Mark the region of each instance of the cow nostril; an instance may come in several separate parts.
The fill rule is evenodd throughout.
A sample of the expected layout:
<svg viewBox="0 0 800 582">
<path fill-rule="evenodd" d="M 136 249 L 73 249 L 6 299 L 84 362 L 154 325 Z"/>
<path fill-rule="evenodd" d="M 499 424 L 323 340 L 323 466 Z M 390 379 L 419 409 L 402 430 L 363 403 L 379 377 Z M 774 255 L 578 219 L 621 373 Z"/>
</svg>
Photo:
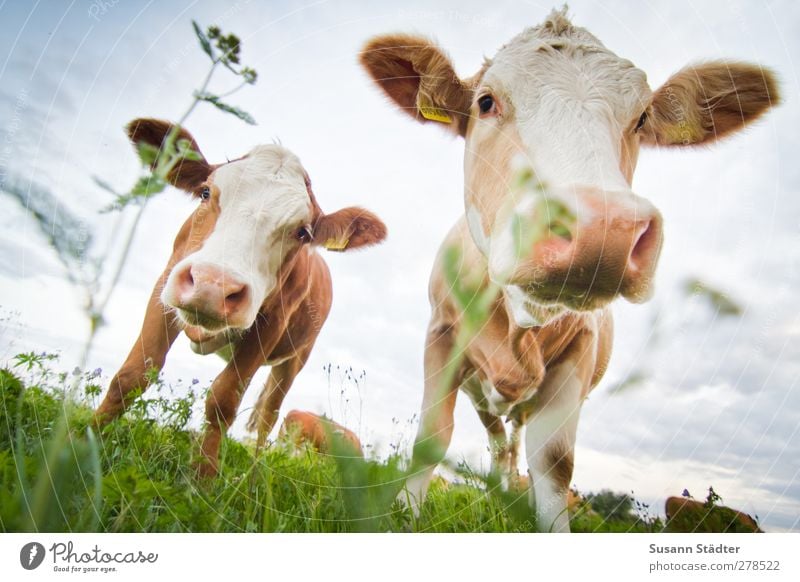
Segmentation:
<svg viewBox="0 0 800 582">
<path fill-rule="evenodd" d="M 227 294 L 224 299 L 226 307 L 229 309 L 234 309 L 242 304 L 247 300 L 248 292 L 248 287 L 245 285 L 243 285 L 236 290 Z"/>
<path fill-rule="evenodd" d="M 192 293 L 193 291 L 195 282 L 191 272 L 193 267 L 190 265 L 178 272 L 176 284 L 177 284 L 177 290 L 183 295 Z"/>
<path fill-rule="evenodd" d="M 653 220 L 648 220 L 642 224 L 634 234 L 634 240 L 629 257 L 628 266 L 637 269 L 646 265 L 652 255 L 653 251 L 658 244 L 658 229 Z"/>
</svg>

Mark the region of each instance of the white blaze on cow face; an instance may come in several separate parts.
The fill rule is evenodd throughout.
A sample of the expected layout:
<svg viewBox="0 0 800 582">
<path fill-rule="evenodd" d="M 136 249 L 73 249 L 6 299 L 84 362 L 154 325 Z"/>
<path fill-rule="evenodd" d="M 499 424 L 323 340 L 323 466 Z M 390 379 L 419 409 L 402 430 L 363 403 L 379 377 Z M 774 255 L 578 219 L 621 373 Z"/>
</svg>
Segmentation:
<svg viewBox="0 0 800 582">
<path fill-rule="evenodd" d="M 570 27 L 569 33 L 554 35 L 538 27 L 523 32 L 501 49 L 487 67 L 475 89 L 472 119 L 466 133 L 465 193 L 470 229 L 479 248 L 487 255 L 491 279 L 505 287 L 508 301 L 523 315 L 526 311 L 521 295 L 534 305 L 560 306 L 579 310 L 599 308 L 620 294 L 635 302 L 648 298 L 661 244 L 661 217 L 652 204 L 631 192 L 631 178 L 638 152 L 637 123 L 652 96 L 643 72 L 604 48 L 601 43 L 585 30 Z M 536 239 L 525 241 L 525 234 L 537 223 L 547 227 Z M 539 188 L 519 187 L 518 175 L 528 174 Z M 517 323 L 527 326 L 543 323 L 536 317 L 520 317 Z M 564 215 L 550 231 L 555 216 L 545 216 L 554 209 Z"/>
<path fill-rule="evenodd" d="M 252 325 L 263 302 L 277 286 L 279 271 L 289 254 L 301 245 L 297 232 L 311 221 L 313 209 L 306 183 L 306 174 L 300 160 L 292 153 L 279 145 L 264 145 L 257 147 L 242 159 L 220 166 L 210 176 L 207 182 L 209 199 L 201 201 L 216 218 L 198 249 L 184 258 L 173 269 L 162 292 L 162 303 L 174 308 L 183 323 L 211 332 L 218 332 L 227 328 L 245 329 Z M 199 210 L 194 221 L 202 220 Z"/>
</svg>

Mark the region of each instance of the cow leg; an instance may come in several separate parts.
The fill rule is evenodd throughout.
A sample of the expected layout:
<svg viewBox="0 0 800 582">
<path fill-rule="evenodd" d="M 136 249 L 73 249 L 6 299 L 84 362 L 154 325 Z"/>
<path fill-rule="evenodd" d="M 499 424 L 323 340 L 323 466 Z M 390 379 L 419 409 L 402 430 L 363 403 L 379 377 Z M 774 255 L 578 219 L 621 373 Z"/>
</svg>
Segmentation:
<svg viewBox="0 0 800 582">
<path fill-rule="evenodd" d="M 506 431 L 501 418 L 488 412 L 480 410 L 476 410 L 480 419 L 487 431 L 489 440 L 492 463 L 491 469 L 492 473 L 498 475 L 501 480 L 501 484 L 504 489 L 508 488 L 508 479 L 510 475 L 509 452 L 509 443 L 507 437 Z"/>
<path fill-rule="evenodd" d="M 206 404 L 205 410 L 207 423 L 201 447 L 202 458 L 198 466 L 198 472 L 201 477 L 213 477 L 218 473 L 219 465 L 219 450 L 222 438 L 225 433 L 235 419 L 242 396 L 258 366 L 254 366 L 252 371 L 248 368 L 240 371 L 229 363 L 223 371 L 213 382 Z"/>
<path fill-rule="evenodd" d="M 251 431 L 257 431 L 257 450 L 261 449 L 266 443 L 266 439 L 274 427 L 279 415 L 280 408 L 285 397 L 291 387 L 296 376 L 306 363 L 311 351 L 309 347 L 290 359 L 272 367 L 270 374 L 264 388 L 258 398 L 247 425 L 247 429 Z"/>
<path fill-rule="evenodd" d="M 526 452 L 529 468 L 531 505 L 535 507 L 538 528 L 542 531 L 569 532 L 569 524 L 567 510 L 567 492 L 572 478 L 575 440 L 580 403 L 581 384 L 567 372 L 555 376 L 564 383 L 560 386 L 557 400 L 551 402 L 532 415 L 527 424 L 526 443 Z"/>
<path fill-rule="evenodd" d="M 518 476 L 518 465 L 519 451 L 522 439 L 522 433 L 525 425 L 515 420 L 512 420 L 512 428 L 509 440 L 509 453 L 508 462 L 511 476 Z"/>
<path fill-rule="evenodd" d="M 142 392 L 149 386 L 151 378 L 163 367 L 168 352 L 181 330 L 172 312 L 166 309 L 160 300 L 160 293 L 169 271 L 166 271 L 158 281 L 150 297 L 140 334 L 122 366 L 112 380 L 107 393 L 94 415 L 94 424 L 101 426 L 111 421 L 122 413 L 135 394 Z"/>
<path fill-rule="evenodd" d="M 542 531 L 569 532 L 569 519 L 567 509 L 567 495 L 573 472 L 575 440 L 580 409 L 583 397 L 589 386 L 594 365 L 594 353 L 592 343 L 579 338 L 562 360 L 549 371 L 539 389 L 540 393 L 537 407 L 527 420 L 526 433 L 526 447 L 530 484 L 529 492 L 531 505 L 535 507 L 538 528 Z"/>
<path fill-rule="evenodd" d="M 452 357 L 462 357 L 452 354 L 454 343 L 450 329 L 445 331 L 429 329 L 424 359 L 425 384 L 420 423 L 413 450 L 410 475 L 405 484 L 406 491 L 400 493 L 398 499 L 403 503 L 408 502 L 417 516 L 426 495 L 435 467 L 443 460 L 452 436 L 453 426 L 453 415 L 458 389 L 458 379 L 464 376 L 458 373 L 448 374 L 448 363 Z"/>
<path fill-rule="evenodd" d="M 202 458 L 197 468 L 200 477 L 213 477 L 218 473 L 220 444 L 223 436 L 235 419 L 242 397 L 254 374 L 269 358 L 284 328 L 284 322 L 273 320 L 268 323 L 266 318 L 260 316 L 238 344 L 230 360 L 225 368 L 212 384 L 205 408 L 207 424 L 201 448 Z"/>
</svg>

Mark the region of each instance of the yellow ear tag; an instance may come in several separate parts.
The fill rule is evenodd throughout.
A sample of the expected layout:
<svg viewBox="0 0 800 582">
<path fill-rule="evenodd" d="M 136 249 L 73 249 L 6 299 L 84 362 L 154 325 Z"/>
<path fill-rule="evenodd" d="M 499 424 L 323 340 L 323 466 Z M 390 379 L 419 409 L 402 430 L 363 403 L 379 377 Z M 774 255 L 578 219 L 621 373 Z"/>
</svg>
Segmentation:
<svg viewBox="0 0 800 582">
<path fill-rule="evenodd" d="M 417 106 L 422 116 L 426 119 L 443 123 L 452 123 L 452 117 L 444 110 L 437 107 L 425 96 L 421 93 L 417 93 Z"/>
<path fill-rule="evenodd" d="M 347 247 L 349 243 L 349 238 L 343 238 L 339 239 L 329 239 L 325 242 L 323 246 L 328 250 L 333 251 L 344 251 Z"/>
</svg>

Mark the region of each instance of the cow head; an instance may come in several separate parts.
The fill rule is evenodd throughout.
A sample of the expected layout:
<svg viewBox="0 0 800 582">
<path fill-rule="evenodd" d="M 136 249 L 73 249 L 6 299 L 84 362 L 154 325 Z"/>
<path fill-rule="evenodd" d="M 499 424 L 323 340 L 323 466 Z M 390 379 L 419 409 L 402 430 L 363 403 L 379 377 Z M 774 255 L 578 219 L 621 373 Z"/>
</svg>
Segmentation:
<svg viewBox="0 0 800 582">
<path fill-rule="evenodd" d="M 543 24 L 526 30 L 511 40 L 471 78 L 459 79 L 448 57 L 428 39 L 406 35 L 379 36 L 367 43 L 359 59 L 369 74 L 393 101 L 418 121 L 445 126 L 465 139 L 465 200 L 467 221 L 473 241 L 485 256 L 490 278 L 502 287 L 518 325 L 540 325 L 543 313 L 553 315 L 565 309 L 590 310 L 603 306 L 619 295 L 638 303 L 650 297 L 663 236 L 662 218 L 655 206 L 631 188 L 640 145 L 678 147 L 705 144 L 744 128 L 779 100 L 773 75 L 759 66 L 734 62 L 712 62 L 682 69 L 654 92 L 649 88 L 643 71 L 609 51 L 587 30 L 572 25 L 564 11 L 553 11 Z"/>
<path fill-rule="evenodd" d="M 344 251 L 378 243 L 386 237 L 386 228 L 379 218 L 362 208 L 346 208 L 332 214 L 324 214 L 315 200 L 307 172 L 294 154 L 280 145 L 260 145 L 241 158 L 224 164 L 212 165 L 200 154 L 197 159 L 185 159 L 168 175 L 171 184 L 192 194 L 197 200 L 197 208 L 176 240 L 173 266 L 161 294 L 162 304 L 174 309 L 192 341 L 201 342 L 223 330 L 248 328 L 253 324 L 261 307 L 277 288 L 287 266 L 305 246 L 322 246 L 331 250 Z M 134 143 L 144 142 L 159 148 L 173 126 L 167 122 L 151 119 L 136 119 L 128 125 L 128 135 Z M 182 128 L 178 137 L 189 141 L 195 151 L 200 152 L 192 136 Z"/>
</svg>

